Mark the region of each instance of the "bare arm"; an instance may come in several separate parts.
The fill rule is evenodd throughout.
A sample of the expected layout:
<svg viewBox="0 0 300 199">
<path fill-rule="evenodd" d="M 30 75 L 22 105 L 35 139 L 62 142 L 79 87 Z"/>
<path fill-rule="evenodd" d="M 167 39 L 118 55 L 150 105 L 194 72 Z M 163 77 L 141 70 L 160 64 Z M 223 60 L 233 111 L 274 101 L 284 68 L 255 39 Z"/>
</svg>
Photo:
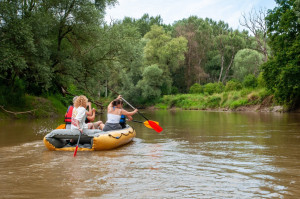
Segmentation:
<svg viewBox="0 0 300 199">
<path fill-rule="evenodd" d="M 87 119 L 91 122 L 93 122 L 95 118 L 95 110 L 93 107 L 92 111 L 92 115 L 91 116 L 87 116 Z"/>
<path fill-rule="evenodd" d="M 113 107 L 112 103 L 114 102 L 112 100 L 108 106 L 108 110 L 109 110 Z"/>
<path fill-rule="evenodd" d="M 93 112 L 92 111 L 91 102 L 88 102 L 89 110 L 90 111 L 86 111 L 86 115 L 88 116 L 92 116 Z"/>
<path fill-rule="evenodd" d="M 126 116 L 131 116 L 138 112 L 138 109 L 133 110 L 135 111 L 129 112 L 125 110 L 123 108 L 121 113 Z"/>
<path fill-rule="evenodd" d="M 108 110 L 111 110 L 109 109 L 113 108 L 113 104 L 112 106 L 113 101 L 112 100 L 108 106 Z M 123 97 L 120 95 L 116 98 L 119 99 Z"/>
<path fill-rule="evenodd" d="M 133 120 L 132 116 L 127 115 L 129 116 L 127 116 L 128 120 L 128 121 L 132 121 Z"/>
</svg>

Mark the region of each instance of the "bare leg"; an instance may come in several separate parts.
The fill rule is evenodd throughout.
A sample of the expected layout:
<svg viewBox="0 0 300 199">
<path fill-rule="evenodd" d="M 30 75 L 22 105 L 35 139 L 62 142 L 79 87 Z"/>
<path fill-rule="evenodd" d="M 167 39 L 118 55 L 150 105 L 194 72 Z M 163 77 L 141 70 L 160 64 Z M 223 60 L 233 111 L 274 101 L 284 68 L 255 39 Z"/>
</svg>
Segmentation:
<svg viewBox="0 0 300 199">
<path fill-rule="evenodd" d="M 93 123 L 88 123 L 88 129 L 94 129 L 94 127 Z"/>
<path fill-rule="evenodd" d="M 102 123 L 100 124 L 100 128 L 102 131 L 105 125 Z"/>
<path fill-rule="evenodd" d="M 102 121 L 98 121 L 93 123 L 95 129 L 100 129 L 100 125 L 104 123 Z"/>
</svg>

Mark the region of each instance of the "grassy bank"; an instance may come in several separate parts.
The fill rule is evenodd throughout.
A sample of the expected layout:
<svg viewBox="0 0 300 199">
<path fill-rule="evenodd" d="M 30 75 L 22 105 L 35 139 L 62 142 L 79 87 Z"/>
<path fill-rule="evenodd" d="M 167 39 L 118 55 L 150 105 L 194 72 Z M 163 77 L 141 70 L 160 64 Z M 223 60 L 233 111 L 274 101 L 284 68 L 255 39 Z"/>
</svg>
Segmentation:
<svg viewBox="0 0 300 199">
<path fill-rule="evenodd" d="M 264 88 L 257 88 L 253 89 L 249 88 L 244 88 L 237 91 L 230 91 L 219 93 L 207 94 L 209 93 L 195 94 L 187 94 L 167 95 L 163 96 L 155 106 L 158 109 L 163 109 L 178 108 L 188 110 L 239 110 L 243 111 L 263 109 L 266 111 L 271 111 L 276 104 L 273 99 L 273 95 Z M 25 95 L 24 102 L 19 105 L 9 106 L 9 105 L 2 107 L 6 110 L 0 109 L 0 119 L 15 118 L 15 119 L 26 118 L 46 118 L 57 117 L 63 115 L 72 99 L 72 97 L 67 98 L 60 95 L 53 95 L 45 97 L 40 97 Z M 102 98 L 101 102 L 105 108 L 112 99 L 110 98 Z M 21 114 L 15 114 L 13 113 L 26 112 Z M 278 111 L 282 111 L 281 107 Z"/>
<path fill-rule="evenodd" d="M 60 99 L 60 96 L 55 96 L 55 95 L 44 97 L 39 97 L 27 95 L 25 95 L 22 103 L 21 104 L 12 106 L 13 105 L 2 106 L 1 110 L 0 111 L 0 118 L 3 119 L 13 118 L 14 119 L 37 118 L 57 117 L 64 114 L 66 110 L 67 107 L 64 105 Z"/>
<path fill-rule="evenodd" d="M 40 118 L 49 118 L 58 117 L 64 115 L 73 98 L 74 97 L 70 95 L 64 96 L 57 94 L 42 97 L 32 96 L 26 94 L 20 101 L 20 103 L 12 103 L 5 105 L 0 105 L 0 119 L 10 119 L 8 118 L 17 119 L 22 119 L 33 118 L 31 119 Z M 103 108 L 107 107 L 109 103 L 114 99 L 109 97 L 107 98 L 102 98 L 98 101 L 105 107 Z M 100 111 L 99 107 L 92 103 L 92 107 L 99 111 Z"/>
<path fill-rule="evenodd" d="M 257 88 L 255 89 L 246 88 L 236 91 L 231 91 L 219 93 L 215 93 L 211 95 L 206 93 L 202 94 L 189 94 L 167 95 L 163 96 L 158 104 L 155 105 L 156 108 L 161 109 L 178 108 L 185 109 L 200 110 L 217 109 L 230 110 L 234 110 L 240 107 L 260 105 L 264 107 L 271 107 L 276 105 L 273 100 L 272 94 L 268 92 L 265 88 Z"/>
</svg>

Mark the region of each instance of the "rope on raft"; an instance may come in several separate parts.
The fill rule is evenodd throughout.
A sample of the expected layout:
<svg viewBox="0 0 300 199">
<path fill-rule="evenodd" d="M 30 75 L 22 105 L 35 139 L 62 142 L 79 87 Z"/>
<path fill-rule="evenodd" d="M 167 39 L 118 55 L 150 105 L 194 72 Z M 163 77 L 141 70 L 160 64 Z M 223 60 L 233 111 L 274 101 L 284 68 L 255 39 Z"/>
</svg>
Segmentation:
<svg viewBox="0 0 300 199">
<path fill-rule="evenodd" d="M 108 134 L 109 136 L 116 139 L 120 139 L 124 134 L 124 136 L 128 136 L 128 135 L 133 133 L 133 131 L 131 132 L 130 130 L 127 134 L 123 133 L 120 134 L 120 136 L 114 136 L 110 134 Z"/>
<path fill-rule="evenodd" d="M 6 112 L 9 113 L 16 115 L 21 114 L 31 113 L 35 111 L 36 109 L 31 110 L 29 111 L 19 112 L 15 112 L 6 110 L 3 106 L 0 106 L 1 109 Z"/>
</svg>

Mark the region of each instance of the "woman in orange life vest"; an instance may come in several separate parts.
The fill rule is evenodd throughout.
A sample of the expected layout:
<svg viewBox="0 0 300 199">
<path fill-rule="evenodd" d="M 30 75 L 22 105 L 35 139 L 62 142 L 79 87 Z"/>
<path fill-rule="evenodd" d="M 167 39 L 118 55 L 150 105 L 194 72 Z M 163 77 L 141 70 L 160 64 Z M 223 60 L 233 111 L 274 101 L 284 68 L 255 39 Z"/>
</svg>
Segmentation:
<svg viewBox="0 0 300 199">
<path fill-rule="evenodd" d="M 64 120 L 66 124 L 66 129 L 71 129 L 71 124 L 72 114 L 74 106 L 75 100 L 76 100 L 78 96 L 75 96 L 73 99 L 73 105 L 71 105 L 69 106 L 65 115 L 65 120 Z"/>
<path fill-rule="evenodd" d="M 128 117 L 130 121 L 132 118 L 131 116 L 135 114 L 138 110 L 138 109 L 133 110 L 135 111 L 129 112 L 123 109 L 123 102 L 121 98 L 121 95 L 119 95 L 117 99 L 113 100 L 108 106 L 107 113 L 107 120 L 105 124 L 100 124 L 100 129 L 104 131 L 108 131 L 113 130 L 122 129 L 122 127 L 120 124 L 121 115 L 124 115 Z"/>
<path fill-rule="evenodd" d="M 78 97 L 79 96 L 75 96 L 73 99 L 73 105 L 71 105 L 69 106 L 65 115 L 65 120 L 64 120 L 66 124 L 66 129 L 71 129 L 71 122 L 73 110 L 75 102 L 75 101 Z M 92 110 L 92 114 L 90 115 L 87 114 L 86 117 L 86 121 L 84 122 L 88 123 L 93 122 L 95 118 L 95 108 L 91 109 L 91 104 L 90 102 L 88 103 L 89 109 L 90 110 Z M 103 122 L 101 121 L 96 121 L 98 122 L 90 123 L 94 125 L 89 125 L 89 129 L 93 129 L 96 128 L 98 129 Z M 88 114 L 90 112 L 89 110 Z"/>
</svg>

